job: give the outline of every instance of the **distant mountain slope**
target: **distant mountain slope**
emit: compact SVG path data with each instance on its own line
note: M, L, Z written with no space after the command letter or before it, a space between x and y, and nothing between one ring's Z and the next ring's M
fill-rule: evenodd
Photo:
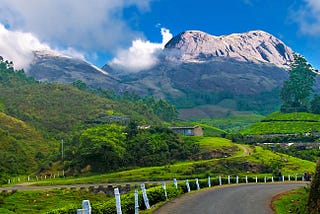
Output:
M280 101L278 91L282 84L288 77L287 70L293 59L293 51L281 41L268 33L261 31L252 31L241 34L233 34L225 36L213 36L200 31L186 31L172 38L166 45L161 57L161 63L151 69L137 73L121 74L117 77L121 79L123 91L133 91L139 94L148 95L164 98L177 105L183 113L182 117L187 119L199 117L186 112L187 109L197 108L197 106L206 105L214 105L225 108L226 112L241 111L253 111L265 114L270 113L279 107ZM234 106L220 105L225 99L234 101ZM202 115L207 115L204 117L213 117L212 113L203 111Z
M222 36L213 36L200 31L191 30L179 34L169 41L160 55L160 63L150 69L134 73L119 71L114 67L106 64L103 68L108 71L103 71L85 62L52 53L42 52L35 52L35 59L27 74L34 77L38 80L53 82L68 83L80 80L95 88L101 87L119 92L129 91L141 95L151 95L159 98L163 98L178 106L180 109L195 108L200 105L214 105L225 108L226 112L233 111L253 111L265 114L270 113L280 106L279 89L288 77L287 70L293 59L293 51L280 40L268 33L260 30ZM226 103L224 99L233 100L234 105L230 107L219 104ZM210 117L210 113L202 112Z
M50 51L34 51L34 59L27 72L28 75L33 77L37 80L44 82L71 83L80 80L91 86L104 88L110 88L117 89L118 84L118 80L111 76L108 72L101 69L80 59L72 58L56 52Z

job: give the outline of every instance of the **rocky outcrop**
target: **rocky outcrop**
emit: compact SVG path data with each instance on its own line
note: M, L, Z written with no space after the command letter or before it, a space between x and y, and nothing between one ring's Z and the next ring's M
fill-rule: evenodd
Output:
M243 62L256 63L264 63L276 65L278 67L288 68L288 66L293 60L293 51L278 39L270 34L263 31L252 31L240 34L234 34L223 36L213 36L200 31L192 31L194 30L181 33L170 40L165 47L165 56L167 60L189 62L200 62L221 59L231 59Z

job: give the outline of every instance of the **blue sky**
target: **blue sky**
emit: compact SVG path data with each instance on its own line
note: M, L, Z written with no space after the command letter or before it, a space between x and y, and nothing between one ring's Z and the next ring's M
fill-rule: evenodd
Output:
M162 47L171 34L175 35L185 30L201 30L213 35L224 35L234 33L240 33L252 30L264 30L276 36L295 51L305 56L313 66L320 69L320 0L201 0L195 1L185 0L93 0L88 2L79 0L30 0L26 1L20 0L0 0L0 55L14 61L17 66L26 68L31 58L30 50L41 49L50 49L81 58L93 63L100 67L109 61L117 61L135 66L134 63L142 64L147 61L153 61L152 54L158 49ZM123 62L127 58L131 58L132 62Z

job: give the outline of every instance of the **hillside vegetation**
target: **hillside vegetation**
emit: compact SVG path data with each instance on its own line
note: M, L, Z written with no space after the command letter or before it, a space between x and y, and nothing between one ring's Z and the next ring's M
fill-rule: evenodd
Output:
M283 113L279 112L274 113L266 117L260 122L253 125L249 128L241 132L243 134L257 134L255 135L264 134L300 134L320 131L320 114L315 114L304 112Z
M72 172L89 163L79 159L91 154L86 153L80 156L76 156L86 144L81 144L80 137L89 130L104 125L108 129L113 125L124 129L133 121L135 126L149 124L156 126L161 126L174 119L177 114L175 108L162 100L156 100L151 97L142 98L128 93L120 95L101 89L91 89L78 80L72 85L67 85L37 82L33 78L27 77L23 70L14 70L12 62L5 61L0 56L0 105L1 119L0 124L1 150L5 151L0 154L1 170L1 182L7 182L7 176L35 173L50 173L50 169L53 163L61 161L61 139L65 142L65 160ZM101 141L99 145L103 151L102 156L111 156L124 148L114 151L109 147L108 142ZM126 145L127 137L120 139L122 145ZM121 162L121 166L130 165L127 161ZM176 135L172 138L180 142ZM96 152L93 148L90 152ZM156 140L151 138L150 142Z
M6 179L9 175L14 176L12 175L27 174L36 171L42 165L46 164L50 156L57 148L55 142L46 140L42 137L40 133L20 120L17 119L0 112L0 173L1 177L0 182L6 182Z

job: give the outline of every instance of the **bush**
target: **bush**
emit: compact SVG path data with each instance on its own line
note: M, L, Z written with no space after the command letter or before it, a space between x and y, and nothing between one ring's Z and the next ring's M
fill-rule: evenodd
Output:
M92 209L92 213L99 214L116 214L115 198L111 198L111 199L103 203L91 204ZM159 187L154 187L146 190L150 205L154 205L162 201L166 201L164 189L158 186ZM135 207L134 194L132 193L121 195L121 208L122 212L126 214L130 214L135 212ZM82 208L80 207L69 206L67 207L61 208L47 212L47 214L75 214L76 210ZM167 186L167 193L168 199L176 198L183 193L181 188L176 189L174 186ZM142 194L140 190L139 197L139 210L147 209L144 204Z

